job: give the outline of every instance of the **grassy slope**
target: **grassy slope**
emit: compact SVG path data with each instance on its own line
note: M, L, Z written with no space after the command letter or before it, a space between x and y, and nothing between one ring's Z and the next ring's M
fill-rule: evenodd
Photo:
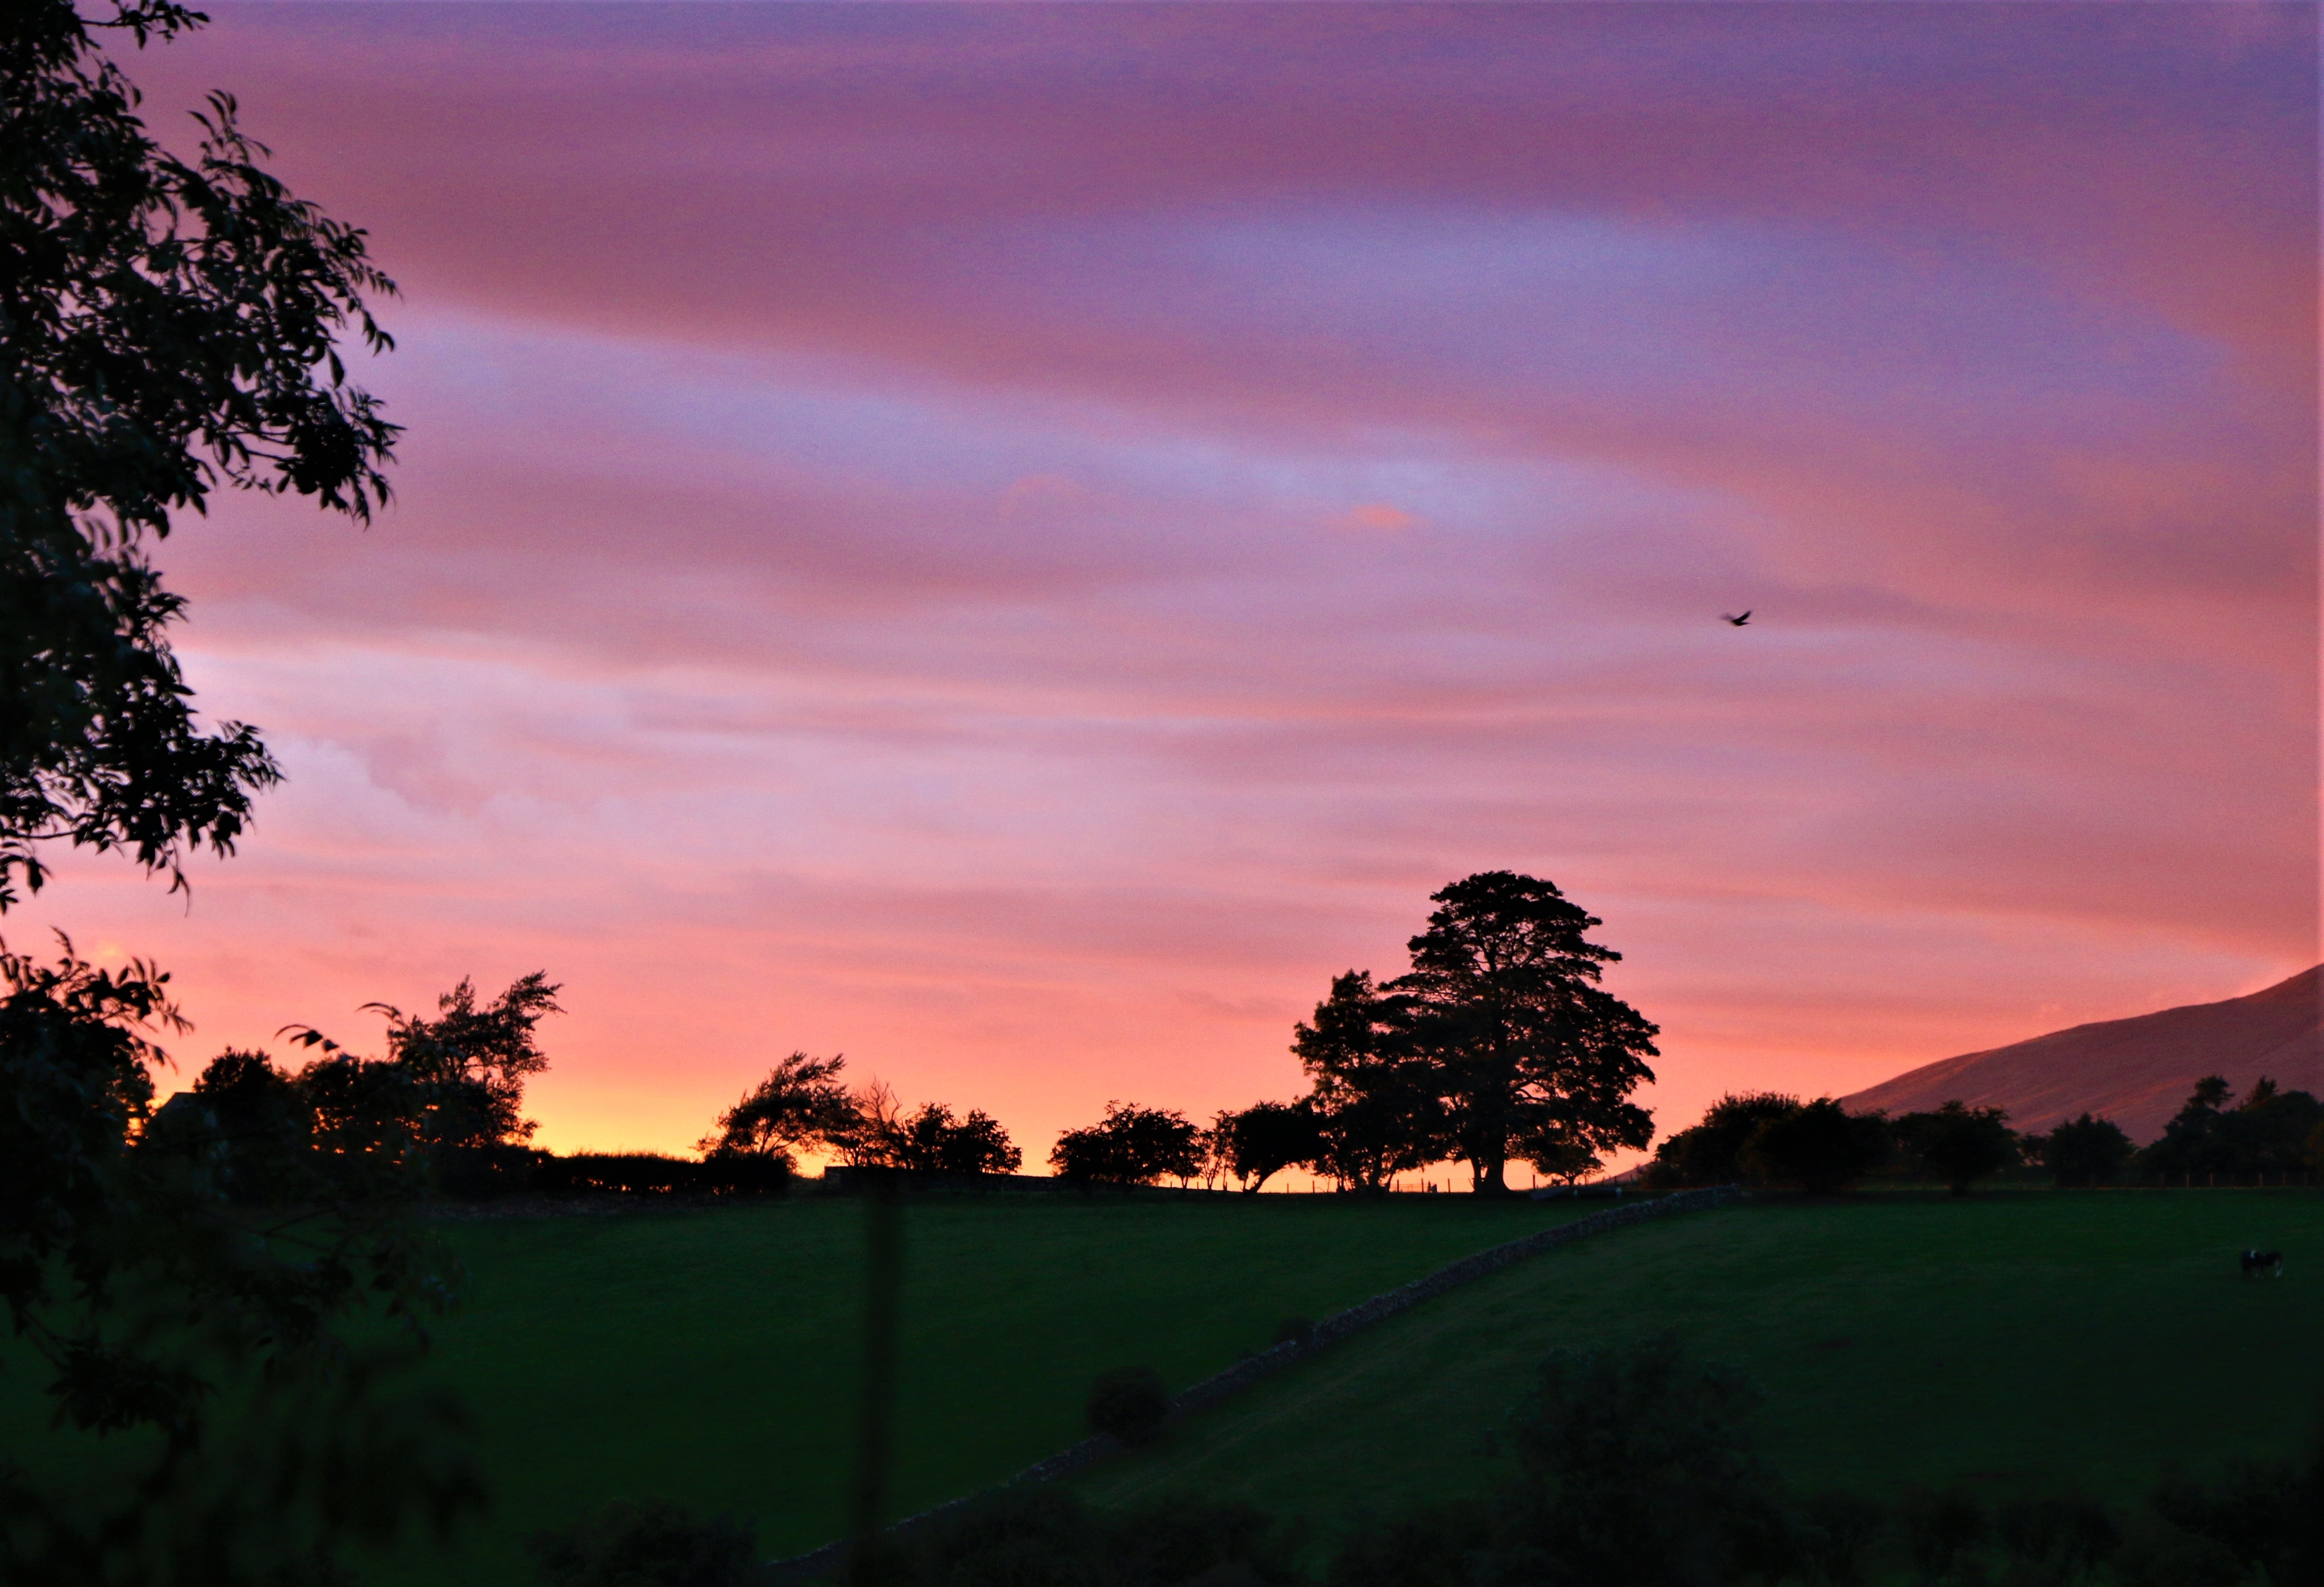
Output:
M521 1539L610 1496L659 1496L751 1518L771 1554L825 1543L841 1528L853 1443L862 1209L854 1203L805 1203L698 1212L475 1223L448 1231L474 1280L467 1310L442 1336L435 1370L471 1399L499 1498L493 1520L452 1559L409 1560L390 1577L449 1583L527 1581ZM1080 1436L1081 1403L1095 1373L1116 1365L1150 1363L1179 1387L1269 1342L1285 1315L1321 1315L1490 1244L1594 1208L1416 1197L1372 1206L1300 1195L1222 1201L932 1200L909 1206L896 1506L907 1512L992 1482Z
M1642 1226L1526 1262L1392 1321L1175 1432L1161 1448L1079 1480L1098 1501L1120 1502L1176 1487L1248 1499L1335 1536L1363 1513L1474 1492L1498 1473L1479 1436L1522 1391L1539 1357L1558 1345L1597 1345L1672 1328L1700 1353L1741 1364L1769 1394L1760 1428L1779 1467L1801 1483L1878 1490L1953 1481L2071 1486L2121 1499L2140 1495L2165 1464L2292 1453L2324 1395L2324 1195L2222 1191L2190 1194L2009 1194L1960 1201L1894 1193L1830 1204L1775 1201ZM2242 1280L2233 1254L2256 1241L2291 1253L2282 1281Z

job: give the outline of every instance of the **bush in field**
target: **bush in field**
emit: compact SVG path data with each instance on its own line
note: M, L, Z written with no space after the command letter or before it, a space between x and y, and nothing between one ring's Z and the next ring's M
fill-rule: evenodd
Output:
M743 1587L761 1575L751 1527L727 1518L701 1519L669 1503L620 1501L611 1504L570 1527L534 1536L531 1547L552 1587Z
M1170 1415L1171 1397L1164 1379L1150 1367L1131 1367L1113 1370L1100 1375L1094 1383L1085 1408L1086 1422L1093 1432L1108 1435L1131 1445L1147 1442L1157 1435Z
M1090 1183L1146 1186L1166 1176L1189 1180L1202 1171L1201 1131L1176 1110L1148 1109L1109 1101L1104 1115L1097 1124L1062 1134L1050 1154L1049 1163L1062 1177Z
M2114 1184L2132 1159L2135 1147L2126 1133L2110 1120L2098 1119L2086 1112L2076 1119L2061 1122L2041 1140L2040 1154L2060 1188L2070 1188Z
M1222 1111L1209 1133L1210 1154L1218 1167L1240 1181L1245 1194L1257 1194L1274 1173L1314 1163L1324 1152L1320 1117L1311 1100L1290 1103L1262 1102L1239 1112Z
M2015 1165L2021 1159L2016 1134L2006 1127L2007 1112L1998 1108L1972 1109L1954 1099L1934 1112L1906 1114L1892 1122L1895 1135L1914 1156L1922 1171L1946 1183L1953 1195L1966 1195L1972 1182Z
M1667 1335L1618 1351L1557 1351L1544 1361L1532 1391L1511 1414L1505 1432L1521 1476L1498 1506L1505 1533L1498 1541L1505 1556L1544 1555L1555 1562L1560 1581L1623 1582L1628 1587L1708 1587L1783 1564L1788 1544L1778 1480L1757 1453L1747 1426L1762 1396L1730 1369L1691 1361Z
M965 1119L958 1119L947 1105L928 1102L916 1112L895 1119L886 1130L887 1166L919 1173L954 1175L1014 1174L1021 1165L1022 1155L998 1121L981 1111L972 1110Z
M1885 1161L1891 1147L1887 1121L1879 1114L1852 1115L1828 1096L1759 1123L1738 1153L1738 1163L1748 1175L1766 1183L1794 1185L1813 1194L1835 1194L1851 1187Z
M1667 1137L1660 1145L1645 1177L1656 1187L1734 1184L1746 1176L1738 1154L1762 1123L1796 1112L1802 1104L1796 1096L1774 1093L1739 1093L1724 1095L1711 1106L1701 1123Z

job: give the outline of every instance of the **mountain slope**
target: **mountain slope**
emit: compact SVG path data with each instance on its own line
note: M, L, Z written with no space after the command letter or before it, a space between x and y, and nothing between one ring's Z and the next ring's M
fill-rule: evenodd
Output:
M2141 1143L2155 1138L2202 1075L2222 1074L2239 1095L2264 1074L2283 1087L2324 1093L2324 964L2259 992L2225 1001L2181 1007L2126 1019L2081 1025L2006 1046L1932 1063L1840 1100L1851 1111L1886 1110L1893 1113L1932 1109L1956 1098L1972 1105L2005 1107L2020 1130L2041 1130L2084 1111L2112 1119Z

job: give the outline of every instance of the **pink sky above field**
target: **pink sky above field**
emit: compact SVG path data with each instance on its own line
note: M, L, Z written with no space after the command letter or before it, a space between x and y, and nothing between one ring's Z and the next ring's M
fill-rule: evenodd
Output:
M1394 973L1436 886L1487 867L1545 874L1604 920L1614 987L1665 1028L1653 1106L1674 1128L1729 1086L1847 1092L1916 1064L2074 1022L2251 992L2317 960L2316 66L2312 8L2206 5L933 6L220 4L208 32L133 61L157 126L224 86L297 189L372 231L401 351L361 372L408 427L396 507L365 533L295 507L237 498L171 540L163 561L194 604L180 646L207 709L263 724L290 773L235 860L195 866L191 909L118 863L81 860L7 928L163 960L198 1023L182 1069L294 1020L374 1044L369 999L418 1007L465 973L492 989L539 966L566 984L532 1107L552 1147L681 1149L781 1053L841 1051L901 1094L994 1112L1035 1160L1111 1097L1208 1112L1296 1089L1289 1028L1348 966Z

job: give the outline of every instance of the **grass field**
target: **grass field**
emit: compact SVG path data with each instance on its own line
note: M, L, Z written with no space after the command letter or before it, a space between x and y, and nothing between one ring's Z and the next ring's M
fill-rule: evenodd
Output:
M1740 1364L1768 1393L1762 1430L1778 1465L1801 1483L1885 1490L1964 1479L2003 1488L2079 1486L2113 1499L2137 1497L2166 1463L2289 1452L2324 1394L2324 1195L2313 1191L1871 1195L1819 1204L1782 1197L1627 1228L1534 1259L1389 1321L1173 1430L1159 1449L1097 1469L1078 1484L1102 1504L1180 1489L1250 1499L1334 1536L1351 1517L1471 1492L1498 1473L1479 1443L1547 1351L1674 1329L1702 1354ZM473 1406L496 1508L451 1555L415 1551L365 1572L375 1587L531 1582L523 1539L613 1497L660 1498L752 1520L770 1555L821 1545L843 1527L858 1370L862 1205L806 1201L701 1211L500 1219L445 1226L472 1277L468 1306L442 1333L429 1370ZM1411 1196L1379 1204L1273 1195L1194 1202L932 1198L909 1204L896 1509L899 1514L978 1489L1074 1440L1089 1381L1104 1368L1146 1362L1180 1387L1268 1343L1285 1316L1319 1316L1487 1246L1603 1205ZM18 1450L46 1411L28 1374L0 1377L0 1417ZM2242 1280L2233 1252L2258 1241L2290 1253L2283 1280Z
M1759 1426L1770 1455L1796 1483L1879 1492L1960 1481L1997 1490L2074 1488L2118 1501L2140 1498L2171 1462L2198 1469L2229 1456L2292 1454L2324 1408L2324 1200L2314 1191L2012 1193L1953 1201L1938 1195L1881 1194L1822 1204L1783 1197L1632 1228L1536 1258L1397 1318L1173 1431L1158 1449L1091 1472L1077 1485L1098 1503L1122 1503L1173 1489L1243 1499L1309 1522L1320 1542L1342 1535L1356 1518L1479 1491L1502 1471L1480 1442L1552 1347L1602 1345L1672 1329L1699 1354L1740 1365L1768 1395ZM2292 1259L2282 1280L2244 1280L2234 1253L2255 1242L2286 1250Z
M503 1220L453 1225L447 1232L472 1273L470 1304L439 1342L434 1370L475 1407L497 1498L494 1518L456 1555L400 1561L383 1579L501 1585L530 1579L521 1539L611 1496L659 1497L751 1519L770 1555L826 1543L843 1528L859 1359L862 1204L811 1201L700 1212ZM1402 1197L1382 1205L1286 1195L1181 1202L1034 1197L927 1200L908 1204L896 1503L903 1513L988 1485L1079 1437L1088 1384L1105 1368L1150 1363L1178 1388L1269 1343L1285 1316L1324 1315L1471 1252L1603 1204L1477 1203L1465 1196Z

